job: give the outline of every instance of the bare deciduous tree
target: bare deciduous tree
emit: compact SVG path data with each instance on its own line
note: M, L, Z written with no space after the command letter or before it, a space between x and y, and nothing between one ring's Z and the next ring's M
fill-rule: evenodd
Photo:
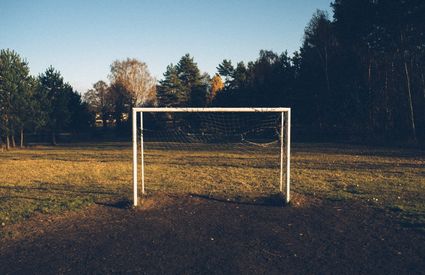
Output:
M93 89L87 91L84 96L84 101L88 104L91 111L97 114L99 114L102 120L102 125L105 129L107 126L107 122L114 110L114 99L112 94L111 89L104 81L98 81L93 85Z
M132 101L132 106L152 105L156 103L156 80L151 75L146 64L136 59L127 58L126 60L121 61L117 60L112 63L111 68L111 72L109 76L112 84L118 84L125 89Z

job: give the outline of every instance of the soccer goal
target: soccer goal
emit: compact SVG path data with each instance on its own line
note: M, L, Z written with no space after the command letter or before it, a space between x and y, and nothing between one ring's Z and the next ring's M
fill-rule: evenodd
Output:
M290 184L291 108L197 108L145 107L147 108L132 108L133 173L133 205L138 206L138 191L145 195L145 186L158 186L165 182L175 181L177 185L185 185L184 181L195 184L199 181L202 188L210 186L216 181L215 190L228 188L235 192L240 192L259 189L267 185L267 192L275 190L285 196L287 204L290 200ZM189 179L192 174L197 177ZM142 180L139 188L139 179ZM170 168L175 170L167 172Z

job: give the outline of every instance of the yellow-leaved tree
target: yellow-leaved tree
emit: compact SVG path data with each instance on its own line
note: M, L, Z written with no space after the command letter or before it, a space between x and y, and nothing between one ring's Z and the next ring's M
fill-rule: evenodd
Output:
M210 101L213 101L216 96L218 92L224 89L224 83L222 79L219 74L215 74L215 75L211 80L211 96Z

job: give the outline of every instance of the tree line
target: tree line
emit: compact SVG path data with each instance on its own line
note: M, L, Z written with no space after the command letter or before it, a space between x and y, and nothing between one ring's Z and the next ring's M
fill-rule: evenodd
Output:
M41 132L50 133L52 144L56 144L56 134L62 131L78 132L86 130L90 127L91 115L88 109L88 105L82 101L80 94L75 91L70 84L66 83L60 73L52 67L47 68L45 72L36 77L30 76L28 63L19 56L15 51L7 49L0 50L0 144L8 149L12 147L18 146L16 139L19 136L19 146L23 148L24 142L24 132Z
M289 106L293 108L295 125L306 136L325 139L335 138L339 139L387 142L399 141L424 142L425 135L425 2L416 0L336 0L332 5L334 16L331 20L326 12L317 11L305 29L303 43L300 49L291 56L286 52L279 54L269 51L261 51L258 60L245 64L241 61L234 66L230 60L225 60L218 66L218 71L226 79L225 88L214 103L218 106Z
M82 96L63 80L59 72L51 67L37 77L30 76L27 62L23 61L15 51L2 50L0 56L0 135L6 146L15 145L15 136L20 136L22 146L24 131L42 131L51 133L53 144L58 131L78 132L94 128L96 124L105 129L115 129L123 133L129 133L131 108L135 106L192 107L218 106L229 107L247 106L270 107L293 107L294 130L300 137L325 140L337 139L387 142L400 141L419 142L425 139L425 19L425 2L418 0L336 0L332 3L333 19L324 11L318 10L312 17L305 29L303 41L299 50L292 54L261 50L257 59L253 61L235 63L226 58L217 67L217 73L213 76L201 72L193 57L188 54L182 56L178 63L168 65L162 79L158 81L152 77L145 62L134 59L118 60L112 63L108 77L109 83L100 80Z
M306 139L310 138L326 140L335 139L381 142L406 141L416 143L425 140L425 2L418 0L336 0L331 4L334 16L330 18L326 12L318 10L312 17L305 29L303 43L299 50L290 56L286 51L280 54L262 49L256 61L234 63L230 60L224 60L217 68L219 74L212 78L223 77L225 86L218 91L210 88L209 93L202 95L203 100L186 100L187 96L199 98L200 94L180 87L187 82L182 71L185 64L169 65L159 86L159 105L164 106L200 105L225 106L288 106L293 108L295 130ZM192 79L200 79L195 72Z
M176 65L170 64L166 69L163 79L157 82L151 75L145 63L135 59L128 59L120 61L115 61L111 66L111 70L109 76L110 83L100 80L93 85L93 88L87 91L84 96L84 101L88 103L89 107L92 112L97 114L98 121L101 121L101 127L105 129L114 127L120 132L125 132L129 130L131 110L133 106L149 106L180 107L195 106L202 107L209 106L212 102L213 96L211 96L224 87L221 77L217 74L212 78L206 73L201 73L199 68L193 57L186 53Z

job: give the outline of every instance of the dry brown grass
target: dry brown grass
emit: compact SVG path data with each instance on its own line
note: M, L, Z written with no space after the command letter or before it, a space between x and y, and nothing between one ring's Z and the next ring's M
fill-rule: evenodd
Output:
M99 201L115 200L132 197L131 143L103 143L101 144L83 144L53 147L42 147L4 152L0 153L0 224L6 225L30 216L35 212L48 213L59 213L64 210L75 209ZM372 207L386 208L403 220L412 225L423 227L425 223L425 155L423 151L396 150L330 145L297 144L293 149L292 191L317 197L321 199L346 200L362 200L370 203ZM194 150L176 150L172 148L163 151L160 146L154 146L146 153L146 192L193 193L237 200L244 199L254 200L277 192L279 183L279 153L272 150L239 150L235 147L231 150L211 150L207 147Z

